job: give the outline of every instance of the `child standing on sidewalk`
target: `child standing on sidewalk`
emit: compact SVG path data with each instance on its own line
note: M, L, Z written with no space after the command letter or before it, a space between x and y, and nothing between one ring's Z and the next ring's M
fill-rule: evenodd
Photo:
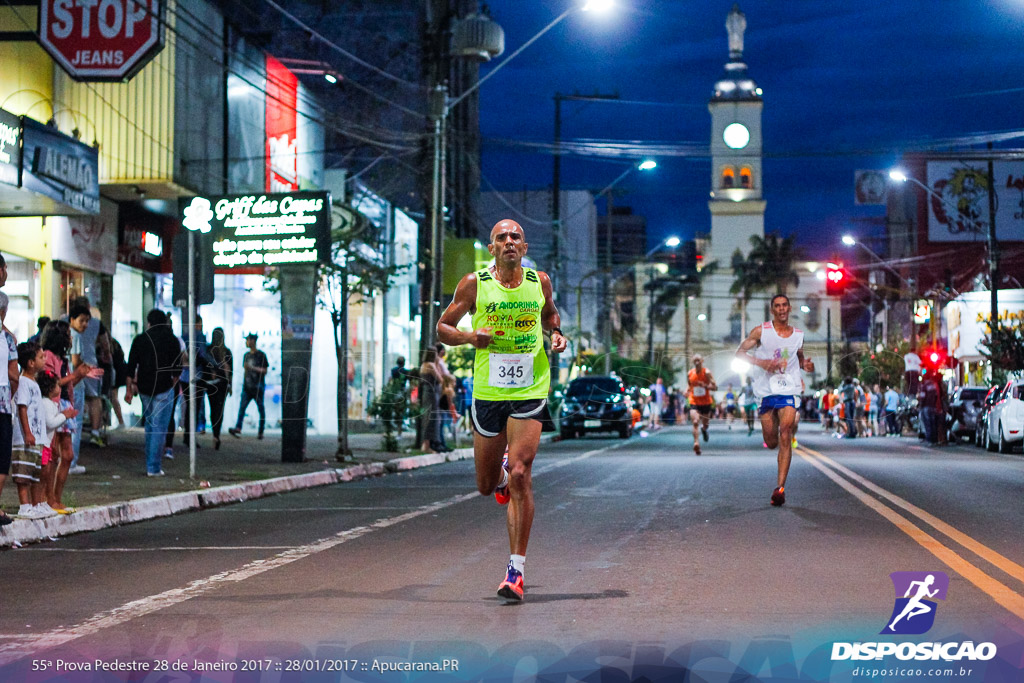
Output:
M41 470L41 446L46 437L46 424L42 394L35 380L38 372L45 366L45 354L36 342L25 342L18 345L18 361L22 371L14 401L17 411L13 424L13 440L11 476L16 485L20 505L18 516L25 519L41 519L58 514L45 503Z
M44 489L44 499L50 508L61 514L67 514L73 511L67 509L54 494L54 487L58 463L60 462L62 445L60 441L61 436L57 429L67 429L67 425L79 414L70 403L61 400L61 388L57 376L45 371L38 374L36 379L41 395L46 398L43 402L46 428L45 440L40 441L41 447L42 482ZM70 448L70 431L66 431L67 445Z

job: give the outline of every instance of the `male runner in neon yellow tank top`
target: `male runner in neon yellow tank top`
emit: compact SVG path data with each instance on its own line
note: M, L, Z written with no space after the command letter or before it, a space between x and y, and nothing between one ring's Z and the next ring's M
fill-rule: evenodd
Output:
M552 300L551 281L545 273L521 266L528 247L522 227L513 220L502 220L492 228L488 250L496 261L491 267L464 276L458 285L452 302L442 315L437 326L438 340L450 346L470 344L476 348L471 416L474 427L474 452L478 490L484 495L494 494L500 504L508 503L507 520L511 556L506 575L497 593L508 600L522 601L525 556L534 514L531 468L538 449L550 380L550 371L543 340L543 331L551 331L551 350L560 354L568 344L559 327L561 318ZM458 331L458 323L466 314L472 314L472 332ZM502 461L507 445L507 460Z

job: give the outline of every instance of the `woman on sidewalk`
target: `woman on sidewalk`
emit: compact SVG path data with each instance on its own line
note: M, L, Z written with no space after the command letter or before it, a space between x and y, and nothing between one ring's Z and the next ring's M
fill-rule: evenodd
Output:
M441 383L439 370L436 363L437 357L436 350L427 347L423 355L423 361L419 370L419 395L421 427L421 451L428 453L436 453L435 445L439 445L439 411Z
M231 351L226 347L224 330L219 327L213 330L207 350L212 362L205 372L203 378L208 386L207 396L210 405L211 425L215 450L219 450L221 443L220 435L223 422L225 400L231 393L233 358Z

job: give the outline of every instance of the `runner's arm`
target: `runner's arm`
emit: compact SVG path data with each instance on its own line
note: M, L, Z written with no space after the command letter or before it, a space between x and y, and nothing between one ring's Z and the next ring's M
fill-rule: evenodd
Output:
M736 357L759 368L768 372L774 372L778 367L780 361L769 359L760 359L750 355L750 351L754 349L760 343L761 335L761 325L752 328L747 338L742 341L735 354Z
M468 332L464 332L457 329L458 322L467 314L474 311L477 293L477 279L475 273L470 273L463 277L457 287L452 301L442 314L436 327L438 340L449 346L457 346L465 344L470 344L476 348L481 349L485 348L490 344L493 337L491 333L492 328L488 326Z
M801 345L797 352L798 359L800 368L807 372L814 372L814 364L812 360L804 357L803 350L803 346Z
M553 301L553 290L549 276L545 273L538 271L538 276L540 280L545 301L545 305L541 315L543 330L551 332L551 350L558 354L567 348L567 341L563 334L556 328L560 328L560 315Z

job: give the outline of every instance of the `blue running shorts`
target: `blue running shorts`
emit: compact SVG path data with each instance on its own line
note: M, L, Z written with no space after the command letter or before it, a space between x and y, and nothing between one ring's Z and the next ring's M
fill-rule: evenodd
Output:
M763 398L759 410L759 415L763 415L769 412L786 407L791 407L796 408L796 401L794 396L790 395L770 395Z

